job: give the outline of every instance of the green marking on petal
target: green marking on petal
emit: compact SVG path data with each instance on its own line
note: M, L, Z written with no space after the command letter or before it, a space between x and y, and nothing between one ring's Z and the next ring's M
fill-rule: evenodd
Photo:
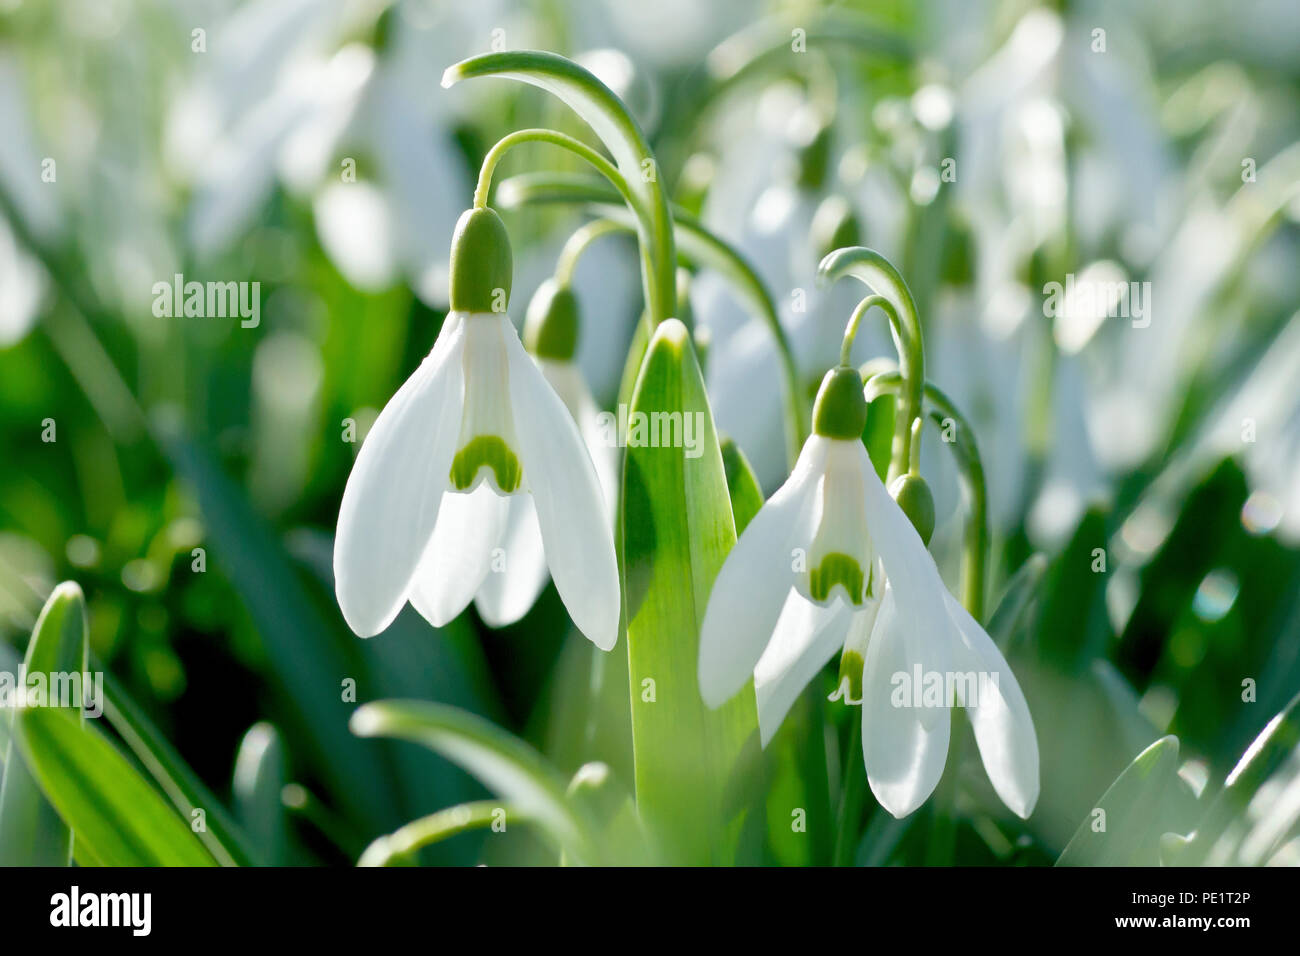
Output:
M839 671L839 687L845 691L843 696L846 703L857 704L862 703L862 681L864 669L864 660L861 654L855 650L846 648L842 653Z
M458 451L453 460L450 473L451 482L457 490L464 491L472 486L480 470L485 467L491 469L497 488L504 493L512 493L519 488L522 476L522 468L516 456L504 440L496 435L478 435Z
M830 552L823 557L819 565L810 572L809 590L813 599L820 602L827 601L834 586L838 584L844 587L852 603L859 606L862 602L864 573L858 561L851 556L838 552Z

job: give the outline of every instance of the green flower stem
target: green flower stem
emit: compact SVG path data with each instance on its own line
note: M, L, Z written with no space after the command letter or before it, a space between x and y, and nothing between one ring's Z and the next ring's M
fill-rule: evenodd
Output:
M676 260L672 217L660 177L658 164L638 124L618 97L586 69L562 56L538 51L512 51L475 56L449 67L441 82L447 88L462 80L486 76L509 78L542 88L560 98L590 126L613 157L626 194L615 184L637 222L647 314L653 327L676 314ZM551 132L549 142L558 143L560 134Z
M607 235L630 232L635 234L635 228L629 224L610 219L596 219L585 224L573 233L565 243L559 255L555 272L556 282L562 287L570 286L579 259L595 241Z
M629 206L636 209L637 200L630 190L626 181L613 164L591 147L568 135L546 128L530 128L510 133L497 142L487 153L481 166L473 200L475 208L487 207L495 169L507 152L516 146L526 143L546 143L563 148L587 162L601 174L610 183Z
M892 310L885 310L890 319L892 333L898 353L903 385L897 393L899 400L888 475L890 480L905 472L909 463L912 438L911 424L920 414L925 380L921 331L914 300L906 283L893 265L880 253L861 247L848 247L833 251L824 258L818 268L818 282L830 283L848 275L858 279L874 293L889 301Z
M392 833L378 838L369 845L361 856L357 865L361 867L379 867L415 865L414 855L421 849L462 833L491 826L498 811L504 811L508 822L528 822L526 818L515 808L496 800L482 800L450 807L406 824Z
M844 779L837 816L836 838L833 851L832 864L838 867L854 865L860 824L867 790L867 784L864 761L862 755L862 719L850 719L851 727L843 764Z
M698 265L705 265L722 275L745 305L760 317L771 333L780 358L784 390L784 410L788 466L793 466L807 437L810 419L806 398L802 389L789 340L779 318L775 301L759 276L739 251L682 211L674 209L675 243L684 256ZM624 222L627 215L611 191L586 177L559 176L547 174L523 174L503 181L498 190L498 202L505 208L544 203L586 204L618 222Z
M840 365L849 367L852 347L862 319L869 310L874 307L879 307L885 312L890 321L891 329L897 329L900 325L899 315L885 295L873 294L864 298L855 309L848 322L842 342L840 357Z
M921 419L918 418L912 421L911 432L911 453L908 468L908 474L915 476L920 476L920 436L923 424Z

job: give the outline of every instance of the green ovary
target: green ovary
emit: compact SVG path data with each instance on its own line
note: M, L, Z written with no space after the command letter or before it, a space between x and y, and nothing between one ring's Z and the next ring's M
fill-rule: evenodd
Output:
M472 486L480 470L485 467L491 470L497 488L504 493L512 493L519 488L522 476L522 468L516 456L504 440L496 435L480 435L474 438L458 451L453 460L450 472L451 482L458 491L465 491Z
M852 604L859 606L862 602L864 572L855 557L838 552L830 552L823 557L819 565L810 571L809 590L812 599L820 602L828 600L833 588L838 584L844 587Z

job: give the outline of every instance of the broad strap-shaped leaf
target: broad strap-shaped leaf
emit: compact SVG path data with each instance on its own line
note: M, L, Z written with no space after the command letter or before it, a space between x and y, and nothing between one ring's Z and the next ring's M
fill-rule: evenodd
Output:
M9 740L5 761L6 772L0 788L0 865L65 866L71 862L73 837L67 825L43 794L28 765L18 755L15 741ZM41 681L47 695L55 693L58 686L73 680L77 692L84 693L82 682L87 671L87 627L84 598L78 584L65 581L54 589L39 616L28 645L20 683L34 677ZM61 701L46 699L37 706L52 706ZM79 709L82 700L60 702ZM17 717L0 713L0 719L8 723Z
M762 490L749 462L743 452L732 439L723 439L720 447L737 538L761 508L764 501Z
M112 866L212 866L217 864L193 831L98 730L81 724L77 716L65 710L46 707L28 707L18 712L17 736L23 756L52 804L75 833L74 854L79 865Z
M625 467L622 526L637 803L642 815L670 861L686 863L726 862L734 850L723 836L721 814L727 782L742 747L757 725L752 683L717 711L709 710L700 696L697 677L700 630L713 582L736 538L723 461L700 371L685 325L672 319L660 325L652 338L634 392L630 421L644 423L643 434L629 433Z
M1173 824L1166 825L1171 803L1178 798L1178 788L1182 785L1178 775L1179 749L1177 737L1167 736L1158 740L1136 757L1106 791L1088 816L1082 822L1056 862L1058 866L1127 866L1159 864L1159 841Z
M364 705L355 712L351 720L352 731L361 737L391 737L423 744L467 771L498 796L515 806L523 814L535 820L556 846L584 861L595 861L595 845L584 822L574 814L566 797L564 779L531 747L485 719L453 707L418 701L382 701Z

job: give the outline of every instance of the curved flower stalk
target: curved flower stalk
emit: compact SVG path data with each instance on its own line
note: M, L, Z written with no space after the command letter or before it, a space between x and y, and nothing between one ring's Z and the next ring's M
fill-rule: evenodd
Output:
M620 602L617 566L607 512L596 473L569 409L525 350L503 310L510 290L511 259L504 227L491 209L473 209L462 215L451 247L451 309L431 353L380 413L360 451L342 498L334 558L337 598L349 626L362 637L385 630L407 600L434 626L442 626L458 615L488 580L504 540L512 501L525 492L531 499L551 574L574 623L596 645L608 651L617 641Z
M792 474L745 529L714 584L702 629L698 676L704 701L717 707L754 678L762 743L770 741L800 691L842 647L850 676L850 701L862 703L862 750L868 781L879 802L898 818L911 813L930 795L942 776L950 740L950 706L963 705L970 715L980 751L996 792L1015 813L1027 818L1038 797L1038 753L1033 724L1023 694L1000 652L977 621L947 591L916 525L879 479L860 437L867 417L860 373L843 363L825 376L813 411L813 431ZM864 311L888 301L870 295L854 314L845 337L845 355ZM920 341L892 315L900 340L919 352ZM894 492L900 499L907 478L894 460ZM880 268L881 286L894 294L892 267ZM889 265L860 253L837 260ZM907 368L919 368L919 357L904 354ZM853 681L854 662L861 662L860 681ZM908 393L921 392L909 378ZM914 447L911 426L906 447Z
M592 163L615 185L636 218L642 256L647 311L653 326L676 313L675 256L671 214L660 181L656 161L635 121L617 97L588 71L562 56L538 51L513 51L476 56L451 66L444 73L442 85L447 88L462 80L485 76L509 78L546 89L566 103L586 121L614 156L617 173L601 167L610 165L587 147L601 162ZM481 178L476 200L485 199ZM491 169L486 161L483 172L490 181Z
M904 470L911 459L912 423L919 417L924 380L924 362L919 319L914 300L906 283L893 265L879 253L863 247L848 247L833 251L824 258L818 268L818 281L825 283L835 281L845 276L853 276L863 282L874 294L873 304L881 305L889 318L905 385L900 397L889 474L891 480Z

